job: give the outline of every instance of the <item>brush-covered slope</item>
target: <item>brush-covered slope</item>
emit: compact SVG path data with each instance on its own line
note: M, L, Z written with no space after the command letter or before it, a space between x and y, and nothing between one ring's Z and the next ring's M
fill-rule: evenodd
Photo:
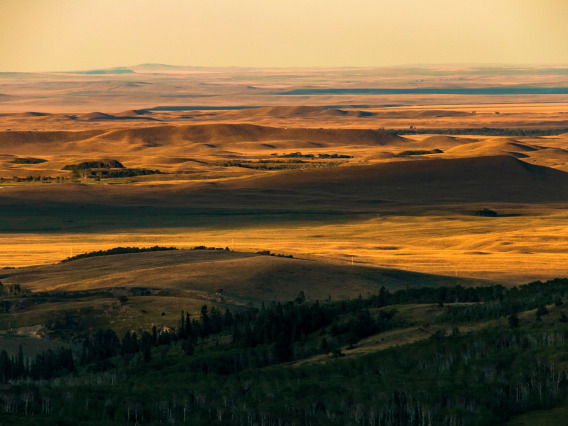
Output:
M220 288L226 298L265 300L292 300L303 290L309 299L354 298L361 294L374 294L383 286L392 289L411 287L449 285L479 285L483 280L466 279L387 269L349 265L338 265L321 262L237 252L198 250L178 251L152 252L95 257L60 264L25 268L5 271L0 275L0 280L5 284L18 283L32 291L78 291L122 287L181 292L195 291L213 296Z

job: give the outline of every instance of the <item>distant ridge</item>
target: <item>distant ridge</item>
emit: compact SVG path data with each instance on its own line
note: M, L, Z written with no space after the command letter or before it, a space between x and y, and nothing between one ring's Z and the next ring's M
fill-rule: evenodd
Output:
M80 71L75 71L67 72L65 73L76 74L96 75L100 74L102 75L109 74L133 74L136 72L132 69L121 67L115 67L117 68L103 69L88 70Z
M75 119L90 121L111 120L144 120L159 121L154 118L146 116L152 113L145 110L133 110L131 111L126 111L122 113L115 115L99 112L95 112L84 114L78 115Z
M445 87L439 88L432 87L428 88L323 88L325 89L317 88L296 89L277 93L281 95L316 95L339 94L369 94L378 95L401 94L439 94L462 95L515 95L524 94L528 95L545 94L568 94L568 87L529 87L522 85L516 86L483 87L475 88L459 88L461 87L449 88Z
M18 113L12 114L19 117L25 117L23 118L32 117L43 117L52 115L48 113L35 112L32 111L28 112Z
M372 116L376 114L364 111L348 110L344 110L336 108L312 106L271 106L269 107L265 107L246 109L241 110L237 113L233 113L233 115L257 117L259 116L268 117L280 117L284 118L307 117L323 117L327 116L332 117L346 117L350 116L363 117Z
M357 129L326 129L304 128L280 128L261 126L249 124L202 124L200 125L172 126L151 127L136 129L119 130L106 133L102 138L120 140L144 144L149 143L162 145L173 144L181 144L190 142L197 143L215 143L219 146L239 142L255 142L278 141L294 142L299 147L323 143L333 145L345 144L354 145L384 145L396 141L404 141L404 139L381 130Z

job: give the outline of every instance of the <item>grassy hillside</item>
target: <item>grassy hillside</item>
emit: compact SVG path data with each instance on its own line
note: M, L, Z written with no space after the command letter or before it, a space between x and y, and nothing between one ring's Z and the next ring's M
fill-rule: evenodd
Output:
M161 315L176 310L184 310L196 315L202 303L212 303L219 307L257 305L262 302L291 300L302 291L308 300L341 300L376 294L382 286L392 289L411 288L420 286L479 285L485 281L352 265L339 265L307 260L220 250L181 250L124 254L86 258L60 264L0 271L0 280L5 286L19 284L32 294L21 300L6 299L6 309L0 315L0 329L42 326L49 318L60 316L67 312L76 312L78 320L92 328L115 328L121 330L132 328L150 328L154 323L174 327L178 318ZM129 299L121 303L121 296Z

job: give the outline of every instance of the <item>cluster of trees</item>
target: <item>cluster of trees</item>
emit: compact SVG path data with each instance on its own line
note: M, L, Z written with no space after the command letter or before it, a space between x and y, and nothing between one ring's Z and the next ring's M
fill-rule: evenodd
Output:
M38 175L34 176L30 176L24 177L13 176L11 179L7 178L0 178L0 182L45 182L49 183L54 181L58 182L62 182L68 180L63 177L58 177L44 176Z
M312 159L316 158L316 154L303 154L300 152L295 152L293 153L278 155L278 158L301 158ZM334 153L334 154L319 153L317 156L318 159L343 159L352 158L352 156Z
M228 246L224 248L218 247L220 248L216 247L198 246L194 246L196 247L191 248L191 250L201 250L220 251L231 251Z
M73 177L102 178L121 178L148 175L159 174L163 173L159 170L154 170L142 168L125 168L123 164L116 160L108 159L110 160L88 161L64 166L62 170L73 171Z
M118 247L106 250L102 250L79 254L65 259L60 262L63 263L86 258L102 256L114 255L132 253L163 251L173 250L177 250L177 248L173 247L154 246L149 248L129 247Z
M18 158L14 159L11 163L16 164L39 164L47 162L47 160L43 159L28 157L24 157L26 158Z
M164 174L160 170L156 169L155 170L143 168L130 168L122 170L102 171L92 171L91 176L103 178L120 178L140 176L160 174Z
M249 161L244 161L232 160L220 163L221 166L226 167L237 167L261 170L276 170L299 169L309 168L332 167L340 165L341 163L336 161L318 162L310 162L297 159L285 160L260 160L255 162Z
M180 250L175 247L155 246L144 248L136 247L117 247L106 250L102 250L84 253L67 258L61 261L63 263L80 259L102 256L125 254L131 253L152 252L161 251ZM229 247L222 248L202 246L196 246L191 248L191 250L201 250L224 251L230 251Z
M380 307L397 304L418 303L438 303L442 305L446 303L488 303L493 302L509 306L511 311L520 312L538 308L539 306L552 304L565 299L568 295L568 278L558 279L559 278L545 282L537 281L516 287L505 287L501 285L474 287L455 286L451 287L434 287L410 288L392 292L382 286L378 294L365 299L337 302L341 305L351 305L356 304L366 307ZM467 309L469 306L456 306L455 309Z
M26 293L30 292L19 284L5 285L1 282L0 283L0 296L8 295L13 296L15 296Z
M121 341L113 330L98 331L85 337L82 348L81 364L93 364L94 371L105 371L115 366L110 359L119 355L127 361L139 353L145 362L152 360L152 347L178 345L188 357L195 354L195 346L213 338L219 346L219 340L224 341L221 351L209 351L205 357L197 356L185 366L188 370L222 374L233 374L245 368L257 368L323 353L337 352L340 345L354 344L359 340L370 335L387 330L398 324L393 319L396 311L382 311L375 316L365 309L359 309L356 305L346 306L334 304L307 303L302 291L292 303L273 303L260 309L250 308L243 311L231 311L227 309L222 313L218 308L203 305L198 318L190 318L189 313L182 312L177 329L159 329L154 326L151 332L127 332ZM322 336L306 347L307 336L319 330ZM247 356L243 358L243 350L247 351ZM322 330L329 325L329 330Z
M477 210L473 212L473 215L487 217L497 217L498 215L499 214L495 211L487 208L482 208L484 209Z
M89 161L83 162L77 164L67 165L63 167L63 170L77 171L84 170L97 169L124 168L124 165L117 160L108 159L110 160Z
M269 256L283 257L286 258L293 258L293 255L276 254L271 252L270 250L260 250L262 251L258 251L257 254Z
M75 371L75 363L71 349L61 348L54 352L50 349L38 354L31 359L24 357L22 346L20 345L16 356L10 357L5 349L0 352L0 383L4 383L15 380L29 378L33 380L44 380L68 374Z
M443 153L443 151L439 149L434 149L432 150L406 150L401 152L396 155L401 156L406 156L421 155L434 154Z

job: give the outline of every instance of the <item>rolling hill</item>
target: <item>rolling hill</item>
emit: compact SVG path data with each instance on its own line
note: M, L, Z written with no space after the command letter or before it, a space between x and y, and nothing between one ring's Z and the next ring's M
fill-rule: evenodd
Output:
M464 157L469 156L473 157L503 155L511 155L518 158L527 158L532 152L537 151L542 148L520 142L514 139L508 138L493 138L481 141L473 142L455 147L445 151L446 154Z
M124 152L145 150L151 148L182 150L196 149L206 144L209 148L222 149L265 149L263 150L317 148L342 145L381 146L396 143L404 143L405 139L380 130L352 129L276 128L246 124L206 124L202 125L167 126L105 130L75 131L71 132L59 131L0 131L0 145L5 153L17 153L24 148L27 153L35 152L42 154L53 152L68 152L72 149L74 155L93 152ZM82 120L122 120L126 117L99 113L92 113L81 116ZM137 115L133 118L153 119L144 115Z
M456 159L433 159L426 161L402 161L370 165L287 171L234 179L173 184L124 186L87 185L75 184L2 188L1 206L56 204L66 205L147 206L177 208L264 209L308 209L313 208L366 210L380 203L426 204L452 202L517 202L566 201L565 190L568 186L568 173L550 168L529 164L510 156L490 156Z
M467 286L487 283L481 280L451 277L388 269L350 265L340 265L308 260L279 257L240 252L212 250L179 250L181 251L152 252L93 257L60 264L22 268L0 272L0 280L6 285L17 283L34 292L49 291L78 291L123 288L169 291L182 296L187 292L198 292L207 297L214 297L218 289L223 289L224 298L285 301L294 299L302 290L308 299L343 299L354 298L361 294L376 294L382 285L390 289L426 286L462 285Z

